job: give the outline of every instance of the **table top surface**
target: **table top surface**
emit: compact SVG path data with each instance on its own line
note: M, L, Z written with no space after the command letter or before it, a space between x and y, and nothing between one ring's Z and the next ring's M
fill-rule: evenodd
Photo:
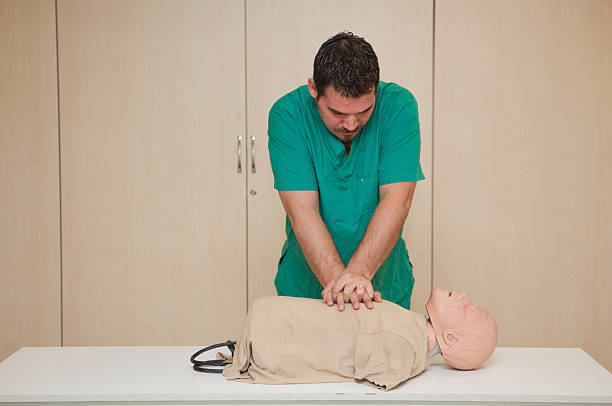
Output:
M428 370L386 392L356 382L311 384L273 385L251 384L226 380L221 374L212 374L193 371L190 356L201 348L188 346L136 347L23 347L0 364L0 402L144 401L168 402L173 401L260 401L264 400L287 401L314 401L381 400L398 401L544 402L612 403L612 374L580 348L548 348L498 347L490 358L481 368L470 371L455 370L444 363L440 356L435 357ZM202 355L198 359L213 358L214 350Z

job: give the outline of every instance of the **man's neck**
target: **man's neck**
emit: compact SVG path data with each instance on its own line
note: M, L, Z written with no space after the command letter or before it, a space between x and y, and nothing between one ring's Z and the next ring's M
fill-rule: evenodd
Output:
M351 142L353 141L348 141L350 142L343 142L343 143L345 147L345 151L347 156L348 156L350 152Z

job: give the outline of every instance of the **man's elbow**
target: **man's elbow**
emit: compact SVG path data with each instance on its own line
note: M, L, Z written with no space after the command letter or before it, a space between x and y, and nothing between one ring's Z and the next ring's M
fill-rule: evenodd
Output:
M390 187L381 190L381 202L387 199L391 201L396 210L398 210L405 217L407 216L410 210L415 189L415 183L407 183L405 184L396 184Z
M401 207L403 208L402 212L404 216L406 218L410 210L412 201L412 196L407 197L409 198L404 199L404 201Z
M295 219L309 216L311 214L317 214L319 211L319 207L318 192L310 191L279 191L279 196L292 225Z

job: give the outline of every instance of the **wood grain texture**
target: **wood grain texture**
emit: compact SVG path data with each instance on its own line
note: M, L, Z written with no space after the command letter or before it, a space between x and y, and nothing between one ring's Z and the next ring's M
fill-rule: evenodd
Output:
M55 8L53 0L20 1L16 0L0 0L0 312L0 362L22 346L61 346L59 153L58 140L57 85L55 26Z
M608 1L457 1L441 0L436 3L434 158L434 286L469 291L472 301L488 309L498 320L500 346L542 346L581 347L610 370L612 366L612 351L607 342L612 333L611 257L612 245L612 159L612 123L610 112L612 108L612 3Z
M205 345L239 336L246 313L246 223L244 173L237 174L237 135L244 135L244 6L242 1L58 1L62 170L64 317L64 345Z

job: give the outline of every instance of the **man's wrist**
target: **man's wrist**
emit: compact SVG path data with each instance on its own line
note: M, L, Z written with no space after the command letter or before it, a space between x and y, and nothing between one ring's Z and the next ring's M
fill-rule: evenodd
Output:
M371 278L368 272L363 270L357 269L353 269L356 267L351 267L350 264L349 265L346 269L347 271L357 273L363 276L369 280L371 280Z
M330 280L336 279L339 275L343 274L343 273L348 269L343 266L337 266L339 267L335 267L332 271Z

